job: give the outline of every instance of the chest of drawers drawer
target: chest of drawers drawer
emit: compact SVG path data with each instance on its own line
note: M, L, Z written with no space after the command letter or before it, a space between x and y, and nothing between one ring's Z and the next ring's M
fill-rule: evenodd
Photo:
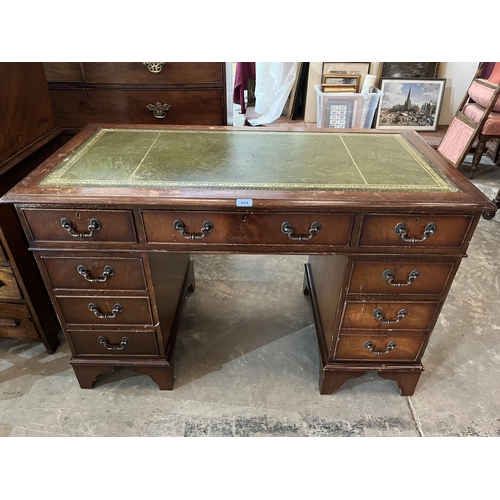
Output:
M354 261L348 287L348 294L387 295L434 295L439 296L444 293L448 284L452 278L456 265L454 261L442 262L420 261L409 262L397 261L382 262L378 261Z
M7 266L0 266L0 300L13 300L22 299L22 295L18 285L17 281L11 268Z
M159 353L155 331L138 332L123 330L117 331L101 330L95 329L90 331L83 331L69 330L68 335L75 351L75 355L106 356L136 356L138 355L157 356Z
M364 330L368 329L376 331L385 331L393 329L402 330L429 330L433 324L438 314L440 303L431 301L427 302L409 301L365 301L361 302L345 301L341 327L341 334L344 329L360 329Z
M407 333L395 332L391 332L384 335L374 335L373 332L367 331L354 335L341 335L339 336L334 359L338 361L373 361L377 362L392 361L416 361L422 352L427 335L416 332Z
M31 319L31 316L28 307L24 304L12 304L7 303L1 304L0 311L0 329L4 335L13 338L38 338L38 334L35 326Z
M124 258L76 257L57 257L43 255L41 259L49 276L54 291L61 290L123 290L146 291L147 289L142 259L138 258Z
M466 215L414 215L406 214L398 215L376 214L368 214L364 216L359 243L359 247L404 247L433 248L437 247L455 249L461 249L466 243L466 238L474 218Z
M340 245L344 246L349 243L353 218L353 214L331 214L327 213L317 214L291 213L247 213L189 212L143 211L143 218L147 241L151 243L178 243L195 242L202 240L204 244L254 244L271 245L290 244L291 239L298 245Z
M169 90L159 89L78 89L55 89L51 91L53 99L56 118L60 126L71 128L75 127L82 128L89 123L132 123L163 125L187 125L195 123L199 125L222 125L225 119L222 103L224 98L223 89L173 89Z
M81 242L89 243L94 242L137 242L133 219L131 211L123 210L115 210L111 211L101 210L92 211L67 209L50 209L46 210L27 209L23 211L35 242L71 242L77 244Z
M84 66L87 83L130 84L169 85L200 84L219 84L224 82L221 63L207 62L188 63L182 62L149 63L131 62L85 62Z
M138 325L151 326L153 323L150 304L148 297L99 296L88 296L84 297L68 296L57 296L56 299L62 313L64 320L67 325L109 325L113 326L122 325Z

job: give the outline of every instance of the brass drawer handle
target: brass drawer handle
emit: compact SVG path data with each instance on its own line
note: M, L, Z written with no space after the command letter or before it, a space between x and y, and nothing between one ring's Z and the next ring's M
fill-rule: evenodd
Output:
M402 282L394 282L394 276L390 270L385 270L382 275L382 278L387 281L389 285L397 287L403 287L408 286L415 280L420 276L420 274L418 270L412 270L409 274L408 279L406 283Z
M179 232L184 238L189 239L202 239L208 234L213 231L214 227L213 223L210 221L204 221L201 231L201 235L187 234L185 231L185 225L182 220L176 219L173 224L175 230Z
M156 74L160 73L163 67L166 63L167 62L142 62L142 65L146 67L151 73Z
M162 104L158 101L157 100L156 104L149 104L145 107L150 111L151 111L154 117L158 119L162 119L166 117L167 113L171 107L171 105L166 103L167 104Z
M102 226L99 220L92 218L90 221L88 228L88 232L80 233L74 230L74 224L66 218L61 218L61 225L71 236L80 238L89 237L93 236L96 232L100 230Z
M105 282L114 275L114 270L111 266L107 265L104 268L104 270L101 276L96 278L92 278L90 274L84 265L79 265L77 268L77 272L82 276L83 276L86 281L91 282Z
M396 347L396 342L392 341L388 343L385 351L374 351L375 347L372 341L367 341L364 343L364 347L370 350L370 353L377 355L383 355L387 354L393 349Z
M123 350L125 346L126 345L130 343L130 339L127 337L122 337L121 342L118 344L110 344L105 337L101 336L98 337L98 342L102 345L108 350L112 350L114 351L119 350Z
M322 228L321 222L313 222L310 227L309 232L309 236L293 236L293 230L292 225L289 221L284 221L281 226L281 231L288 236L291 240L300 241L305 241L309 240L315 236Z
M123 308L119 303L115 304L110 314L103 314L94 303L89 303L88 306L89 310L93 312L95 316L101 319L111 319L115 318L118 314L122 312Z
M407 231L406 226L404 222L399 222L395 227L395 232L400 235L401 238L404 242L413 243L423 242L436 231L437 227L436 227L435 223L431 222L427 224L424 230L423 236L420 238L407 238Z
M20 321L19 320L14 318L15 319L0 319L0 326L12 327L16 327L20 325Z
M379 309L378 308L373 311L373 316L377 319L379 323L386 324L394 324L399 323L407 314L408 316L408 311L405 309L401 309L397 314L397 316L395 320L389 320L384 317L384 313Z

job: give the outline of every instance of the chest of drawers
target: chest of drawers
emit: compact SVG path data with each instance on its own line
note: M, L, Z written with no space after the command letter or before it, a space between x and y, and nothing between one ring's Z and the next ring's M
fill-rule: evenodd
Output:
M62 131L56 127L42 65L41 63L0 63L0 195L4 194L33 170L62 144ZM11 338L43 342L48 352L54 352L59 343L58 334L59 326L45 288L32 255L28 250L28 243L13 206L8 204L0 205L0 337Z
M122 62L98 63L94 62L76 63L53 63L43 63L57 124L73 134L90 123L170 124L185 125L223 125L227 124L225 62L174 62L158 63Z
M318 339L320 359L320 392L331 393L348 379L374 369L380 376L396 381L403 395L412 394L423 369L421 361L440 311L482 212L494 210L494 205L414 134L364 133L305 132L237 131L226 128L140 127L101 128L92 125L84 131L2 200L14 202L72 352L71 364L82 387L91 388L97 376L122 365L150 376L163 389L172 389L175 339L185 299L196 288L190 253L278 253L310 255L305 267L304 292L310 296ZM369 177L369 167L356 158L367 158L363 148L375 147L386 140L415 159L414 169L405 173L405 180L362 183L355 169ZM119 160L132 166L122 169L108 168L113 159L104 152L127 139L137 145ZM387 158L385 165L389 179L399 166ZM148 139L151 143L146 153L138 153ZM247 159L248 146L259 153Z

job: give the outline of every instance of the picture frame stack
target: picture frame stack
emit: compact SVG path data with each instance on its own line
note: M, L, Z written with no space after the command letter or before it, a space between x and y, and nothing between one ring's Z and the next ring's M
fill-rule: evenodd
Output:
M359 92L361 75L359 74L349 74L345 73L341 74L323 74L321 89L322 87L322 92L327 93L340 92L355 93Z

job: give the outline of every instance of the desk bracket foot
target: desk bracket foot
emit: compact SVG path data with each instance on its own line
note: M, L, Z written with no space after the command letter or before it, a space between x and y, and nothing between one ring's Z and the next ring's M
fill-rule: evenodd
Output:
M324 395L331 394L337 389L343 385L346 381L352 378L356 378L364 375L367 371L326 371L320 366L320 377L319 382L320 394Z
M378 371L378 375L383 378L392 380L396 381L401 392L401 396L411 396L413 395L421 374L421 371L417 372L400 372Z
M92 389L98 377L103 374L113 372L114 368L113 366L73 366L74 372L79 384L82 389Z

